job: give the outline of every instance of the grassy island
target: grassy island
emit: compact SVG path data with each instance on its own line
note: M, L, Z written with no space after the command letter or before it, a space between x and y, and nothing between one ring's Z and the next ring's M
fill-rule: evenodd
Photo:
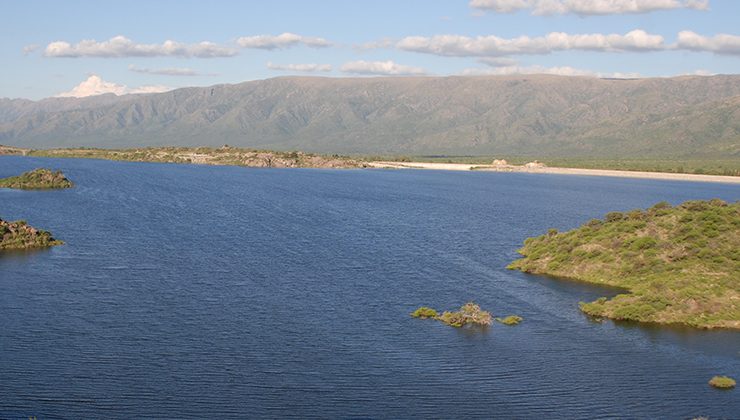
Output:
M611 298L603 297L591 303L581 303L580 307L586 314L614 319L661 323L675 323L704 328L727 328L740 329L740 202L729 204L721 200L715 199L708 201L689 201L673 208L664 201L647 210L608 213L603 220L594 219L579 228L561 233L554 229L539 237L527 239L519 252L525 257L510 264L509 268L531 273L574 279L592 283L621 287L630 291Z
M730 389L736 387L736 381L730 377L724 376L714 376L709 382L710 385L716 388L723 389Z
M53 238L49 232L31 227L24 221L20 221L10 222L0 219L0 251L7 250L21 249L44 248L63 244L63 242Z
M73 186L72 182L67 179L60 171L53 171L43 168L39 168L22 174L18 176L0 179L0 188L29 189L58 189L69 188Z
M454 327L462 327L466 325L479 325L486 326L490 325L492 321L492 317L490 313L481 309L480 306L472 302L469 302L462 306L459 311L444 311L440 316L435 309L427 307L420 307L410 315L413 317L424 319L434 319Z

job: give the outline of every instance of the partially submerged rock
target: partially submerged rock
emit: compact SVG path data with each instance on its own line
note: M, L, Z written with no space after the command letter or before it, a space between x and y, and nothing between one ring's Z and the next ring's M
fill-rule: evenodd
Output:
M72 182L65 177L61 171L53 171L43 168L39 168L22 174L18 176L0 179L0 187L19 189L56 189L69 188L73 186Z
M30 226L24 221L20 221L10 222L0 219L0 251L4 250L21 249L44 248L63 244L63 242L52 237L51 233L46 231L37 229Z

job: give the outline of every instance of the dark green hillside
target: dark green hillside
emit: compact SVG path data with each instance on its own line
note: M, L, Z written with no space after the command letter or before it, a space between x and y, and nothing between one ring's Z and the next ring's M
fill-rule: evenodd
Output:
M581 309L588 314L617 319L664 323L677 323L706 328L740 328L740 202L730 204L717 199L709 201L689 201L675 207L662 202L645 211L638 210L608 213L603 220L595 219L576 229L560 233L553 229L543 236L527 239L520 253L525 257L512 263L509 268L537 274L543 274L626 288L630 293L581 304Z

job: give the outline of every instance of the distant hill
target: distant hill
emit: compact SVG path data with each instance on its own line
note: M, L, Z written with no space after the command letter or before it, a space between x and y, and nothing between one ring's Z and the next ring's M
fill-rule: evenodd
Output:
M537 75L517 76L364 78L287 77L202 88L185 88L158 94L116 96L111 94L85 98L50 98L39 101L0 99L0 144L36 148L85 146L111 148L170 145L183 146L235 146L279 150L300 150L324 153L490 155L511 155L549 157L705 157L740 158L740 76L686 77L623 80Z

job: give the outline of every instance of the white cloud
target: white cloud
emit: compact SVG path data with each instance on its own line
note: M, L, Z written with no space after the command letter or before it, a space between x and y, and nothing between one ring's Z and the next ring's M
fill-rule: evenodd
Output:
M329 72L332 70L332 66L329 64L316 64L312 63L302 64L277 64L270 62L267 63L267 68L271 70L285 71L298 72Z
M492 67L509 67L517 65L517 60L505 57L485 57L478 60L480 62L488 65Z
M427 73L423 68L398 64L392 61L364 61L354 61L343 64L340 70L345 73L372 75L423 75Z
M72 58L83 57L102 57L106 58L121 57L145 57L164 56L210 58L219 57L229 57L237 54L236 50L205 41L200 43L186 44L168 40L160 44L138 44L127 38L119 35L112 38L107 41L84 40L74 45L64 41L58 41L48 44L43 55L50 57L68 57Z
M718 74L709 70L703 69L699 69L689 73L684 73L684 75L703 76L713 76Z
M22 51L25 56L34 52L40 48L40 45L36 44L31 44L23 47Z
M704 36L691 31L679 31L676 47L680 49L684 49L694 51L703 51L712 52L716 54L733 55L740 55L740 36L725 34L718 34L712 37Z
M518 74L525 75L543 74L567 76L583 76L605 78L639 78L642 76L638 73L603 73L580 69L567 66L545 67L537 65L529 66L515 66L503 66L492 68L486 68L482 69L476 68L472 68L466 69L461 72L462 75L514 75Z
M393 48L398 41L391 38L385 38L378 41L374 41L365 43L355 46L356 49L362 50L390 48Z
M493 11L499 13L512 13L521 10L529 10L535 15L576 14L582 16L624 14L639 14L662 10L682 9L709 10L709 0L471 0L469 5L476 9Z
M157 93L171 90L171 88L163 86L143 86L135 88L130 88L125 85L105 81L96 75L90 75L87 79L69 91L58 94L57 97L84 97L112 93L116 95L143 93Z
M244 37L238 38L236 42L241 48L248 48L265 49L269 50L286 48L302 44L314 48L328 47L332 44L325 39L316 37L307 37L287 32L276 36L270 35L263 35Z
M458 35L439 35L431 37L424 37L416 36L404 38L396 44L399 49L416 52L448 56L495 56L525 54L548 54L555 51L578 50L611 52L634 51L652 51L664 49L663 37L659 35L654 35L638 29L624 34L569 34L561 32L552 32L543 37L534 37L522 36L515 38L507 39L494 36L479 36L474 38Z
M200 73L195 70L188 68L180 68L176 67L172 68L163 68L157 69L143 68L133 65L129 65L128 68L130 71L139 73L156 75L173 76L214 76L218 74L212 73Z

